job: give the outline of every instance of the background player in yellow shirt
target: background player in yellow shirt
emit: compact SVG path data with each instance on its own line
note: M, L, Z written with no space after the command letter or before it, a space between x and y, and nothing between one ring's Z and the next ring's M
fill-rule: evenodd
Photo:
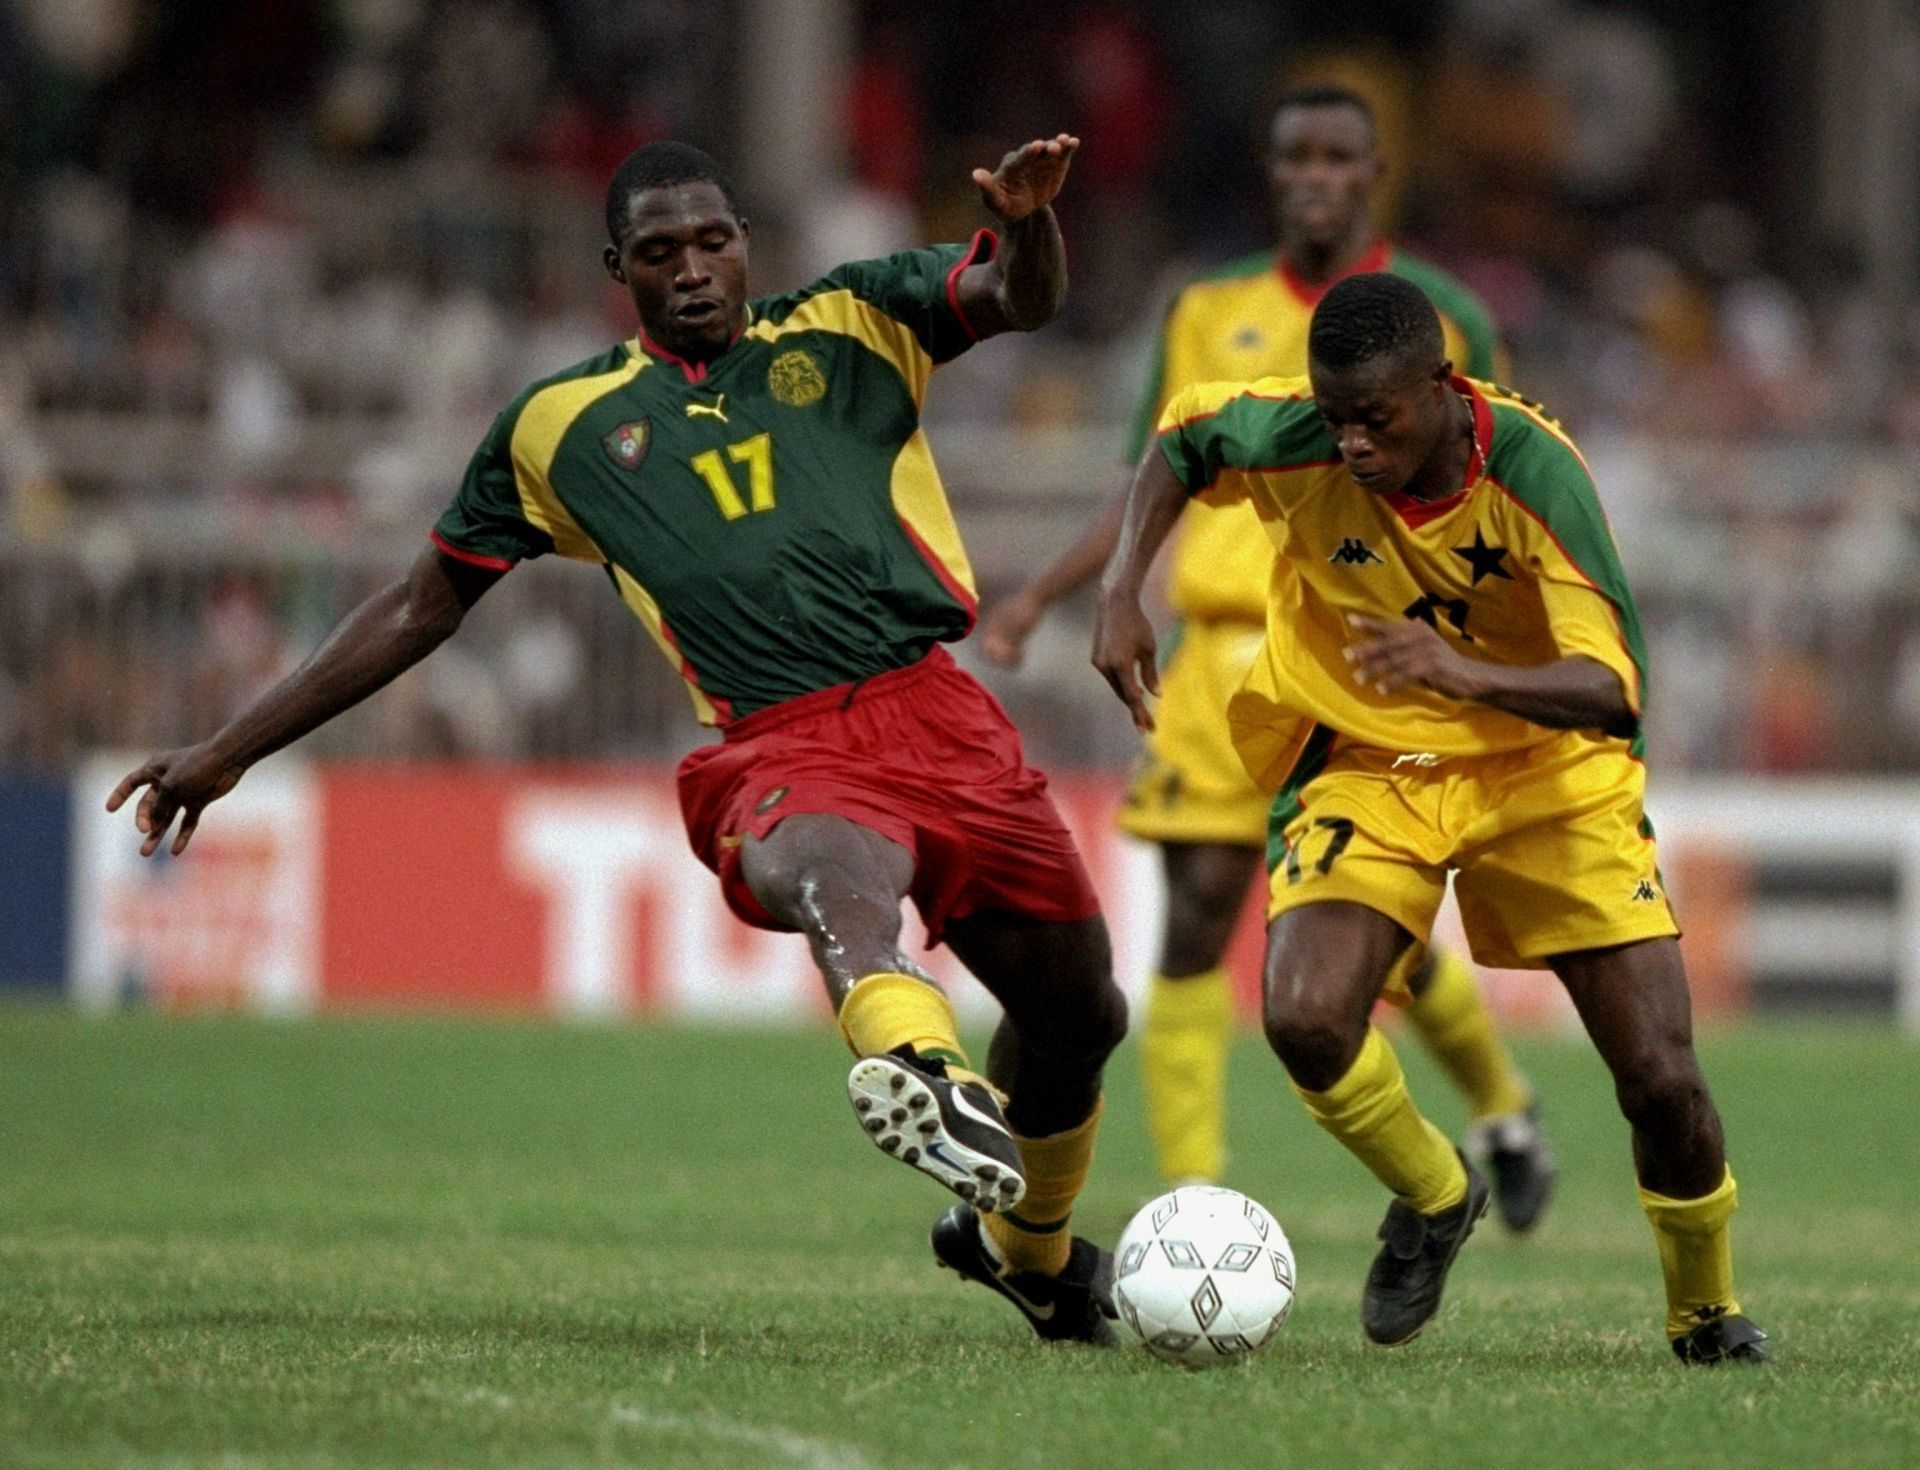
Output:
M1157 719L1119 820L1123 830L1161 845L1168 897L1160 966L1149 987L1140 1044L1150 1123L1160 1170L1169 1182L1218 1181L1225 1167L1224 1082L1233 1013L1224 956L1265 847L1268 796L1250 781L1230 741L1225 705L1262 641L1272 550L1249 505L1192 505L1182 517L1168 592L1182 623L1164 673ZM1383 173L1371 110L1358 94L1329 86L1283 97L1272 117L1268 174L1279 249L1247 257L1190 283L1173 302L1131 438L1127 459L1137 460L1169 398L1192 383L1304 373L1308 324L1315 305L1332 283L1357 271L1387 270L1417 282L1439 305L1447 355L1472 377L1501 377L1495 334L1486 308L1456 281L1376 236L1370 202ZM1410 1023L1463 1091L1475 1116L1466 1147L1490 1172L1501 1217L1515 1231L1535 1225L1552 1192L1553 1164L1534 1112L1532 1094L1501 1043L1468 967L1455 955L1412 956ZM1118 539L1120 499L1109 515L1028 586L986 614L982 648L1001 662L1017 662L1027 637L1049 604L1094 577Z
M1643 805L1644 652L1637 613L1585 462L1554 420L1508 391L1453 375L1433 305L1402 277L1374 272L1338 282L1316 308L1309 336L1310 377L1197 385L1173 397L1129 494L1119 544L1104 576L1092 659L1148 731L1156 642L1138 597L1154 555L1190 496L1249 502L1277 552L1263 650L1229 706L1236 745L1252 776L1279 789L1272 811L1264 1020L1268 1037L1311 1115L1394 1192L1361 1303L1366 1335L1389 1347L1412 1340L1436 1312L1450 1265L1488 1201L1487 1182L1414 1107L1392 1049L1368 1018L1404 953L1425 940L1451 874L1476 959L1554 970L1613 1075L1666 1282L1668 1339L1684 1362L1765 1361L1766 1339L1734 1297L1728 1223L1737 1202L1719 1120L1692 1048L1688 987Z

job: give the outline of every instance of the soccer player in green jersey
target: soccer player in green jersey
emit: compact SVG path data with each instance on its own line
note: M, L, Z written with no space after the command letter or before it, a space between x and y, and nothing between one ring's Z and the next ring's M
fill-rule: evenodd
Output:
M598 565L683 677L698 716L723 736L682 763L678 784L689 840L745 923L806 935L855 1061L847 1091L872 1141L961 1196L932 1231L937 1260L1013 1301L1042 1338L1111 1341L1110 1264L1067 1225L1092 1159L1103 1063L1126 1029L1098 901L1072 841L999 705L944 652L974 622L974 580L918 421L931 371L988 335L1041 328L1057 313L1066 285L1064 250L1051 208L1079 141L1065 134L1029 143L972 177L1005 233L846 265L805 289L755 301L747 297L749 225L714 160L684 144L652 144L627 158L609 185L605 270L630 293L641 325L636 338L526 389L497 418L411 571L350 614L309 660L202 743L152 758L119 783L109 810L145 787L134 817L151 855L180 818L171 851L184 852L205 809L259 761L372 693L450 638L479 597L518 561L552 552ZM900 946L900 902L907 897L1005 1008L982 1077L960 1047L948 998Z

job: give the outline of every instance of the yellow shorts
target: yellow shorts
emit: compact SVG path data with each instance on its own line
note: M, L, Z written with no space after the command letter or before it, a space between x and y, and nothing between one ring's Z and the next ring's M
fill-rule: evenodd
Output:
M1442 758L1342 745L1322 726L1314 732L1273 805L1269 844L1269 917L1315 901L1350 901L1375 909L1400 923L1424 947L1450 874L1474 960L1495 968L1542 968L1553 955L1679 934L1658 870L1655 842L1643 815L1644 767L1620 745L1570 731L1516 753Z
M1264 626L1260 623L1187 619L1161 674L1161 695L1155 709L1156 729L1148 736L1117 822L1122 831L1156 842L1225 843L1259 848L1266 843L1270 799L1250 779L1231 738L1225 710L1263 644Z

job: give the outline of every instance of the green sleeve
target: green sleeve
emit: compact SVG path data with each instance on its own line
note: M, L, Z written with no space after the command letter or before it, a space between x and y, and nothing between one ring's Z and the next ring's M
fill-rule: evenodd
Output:
M1162 418L1158 445L1175 475L1191 495L1207 491L1226 469L1279 471L1337 460L1338 454L1311 399L1299 396L1269 397L1254 391L1258 385L1196 384L1172 398Z
M979 339L960 309L957 290L958 276L970 265L993 259L999 245L996 235L983 228L966 244L942 244L841 266L822 281L821 289L846 289L911 330L936 365L953 360Z
M555 544L545 532L527 521L523 512L511 455L512 434L522 405L518 401L498 416L474 453L454 499L435 524L431 539L451 556L503 570L517 562L553 552Z

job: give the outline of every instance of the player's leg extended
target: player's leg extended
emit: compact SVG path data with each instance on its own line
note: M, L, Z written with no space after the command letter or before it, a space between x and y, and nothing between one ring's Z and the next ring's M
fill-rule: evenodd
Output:
M1489 1175L1499 1216L1510 1230L1523 1233L1537 1224L1552 1194L1557 1170L1540 1122L1531 1087L1510 1058L1468 963L1453 951L1429 948L1407 984L1413 998L1404 1013L1409 1024L1468 1102L1474 1118L1464 1149Z
M1324 902L1295 907L1279 914L1269 926L1263 1016L1266 1034L1311 1115L1396 1195L1380 1231L1384 1245L1370 1272L1363 1300L1363 1324L1370 1339L1388 1346L1412 1340L1438 1308L1447 1270L1487 1202L1487 1186L1413 1103L1393 1048L1367 1018L1387 974L1413 937L1393 919L1356 902Z
M1016 1146L996 1098L965 1055L948 998L900 949L900 906L913 877L913 857L904 847L843 817L804 813L787 819L763 838L747 838L741 850L741 873L756 900L776 919L806 935L856 1063L848 1083L864 1127L877 1145L989 1210L1017 1200L1024 1186Z
M1158 971L1149 982L1140 1037L1140 1056L1150 1129L1161 1176L1170 1183L1218 1182L1224 1171L1225 1074L1233 1030L1233 1011L1229 976L1222 962L1261 861L1261 847L1227 843L1165 841L1161 847L1168 902Z
M949 923L948 943L1005 1009L989 1051L989 1074L1008 1097L1006 1114L1014 1131L1026 1180L1026 1193L1015 1208L984 1217L963 1206L950 1210L934 1227L933 1245L941 1263L1013 1300L1042 1337L1097 1342L1111 1341L1110 1257L1093 1244L1070 1233L1070 1213L1090 1171L1101 1110L1101 1072L1126 1030L1126 1002L1112 980L1110 948L1103 918L1059 923L991 909Z
M1658 1243L1668 1302L1666 1329L1677 1353L1686 1361L1766 1360L1765 1335L1742 1315L1734 1292L1729 1221L1736 1207L1736 1186L1725 1156L1722 1126L1693 1049L1689 995L1677 941L1664 937L1610 948L1553 956L1552 963L1614 1079L1619 1104L1630 1125L1641 1199Z

